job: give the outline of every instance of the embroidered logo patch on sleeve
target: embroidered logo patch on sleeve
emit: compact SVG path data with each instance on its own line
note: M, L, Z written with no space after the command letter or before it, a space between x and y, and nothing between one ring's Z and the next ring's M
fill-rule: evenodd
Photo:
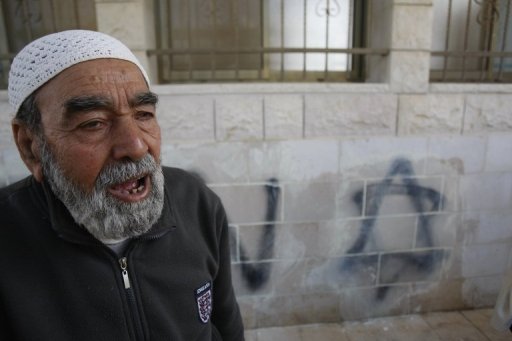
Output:
M199 288L195 290L195 293L198 310L200 321L205 324L209 322L211 316L212 308L212 286L211 282L207 282Z

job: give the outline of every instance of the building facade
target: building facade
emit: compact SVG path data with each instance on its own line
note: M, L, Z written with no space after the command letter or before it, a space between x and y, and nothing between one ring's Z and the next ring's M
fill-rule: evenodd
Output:
M233 82L155 84L151 87L160 97L158 112L162 133L163 164L196 171L223 200L231 223L233 277L246 328L361 319L380 316L493 306L504 274L511 265L512 229L512 85L504 81L433 81L445 67L433 52L435 46L443 46L438 30L438 5L434 0L384 0L373 2L371 27L366 26L375 54L366 60L364 82ZM96 29L119 38L135 52L155 80L159 80L158 34L155 30L155 3L148 0L94 0ZM7 91L1 90L0 103L0 183L9 184L28 174L12 141L10 123L13 113L7 102ZM508 16L505 8L492 8L504 18ZM332 0L323 9L330 9L336 1ZM507 54L497 55L507 62Z

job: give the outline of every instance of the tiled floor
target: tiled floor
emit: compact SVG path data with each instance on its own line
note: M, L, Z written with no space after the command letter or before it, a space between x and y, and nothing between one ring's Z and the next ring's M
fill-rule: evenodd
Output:
M269 328L249 330L246 331L246 341L329 341L333 340L340 341L386 341L390 340L397 341L440 341L465 340L469 341L486 340L498 341L505 340L512 340L512 332L496 332L489 324L489 320L492 313L490 309L437 313L432 313L424 315L413 315L372 319L364 322L353 322L307 325L288 327Z

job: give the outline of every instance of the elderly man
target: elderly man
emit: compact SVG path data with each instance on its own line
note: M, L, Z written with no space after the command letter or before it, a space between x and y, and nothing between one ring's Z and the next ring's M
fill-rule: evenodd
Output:
M228 226L225 213L219 199L208 188L184 171L160 166L160 131L155 110L157 96L148 89L148 76L128 48L112 37L93 31L71 30L46 36L27 45L13 60L9 80L9 100L16 114L12 124L13 135L21 157L33 175L0 191L0 340L243 340L243 326L231 283Z

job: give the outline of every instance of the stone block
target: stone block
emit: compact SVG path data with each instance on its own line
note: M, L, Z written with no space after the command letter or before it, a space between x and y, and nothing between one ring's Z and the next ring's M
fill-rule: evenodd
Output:
M494 306L501 284L501 276L484 276L486 277L470 278L465 280L463 286L463 298L467 305L472 307L473 309L490 307Z
M399 135L420 134L428 134L459 133L462 131L462 126L464 106L464 97L461 95L445 94L437 94L433 95L403 95L399 97Z
M339 142L335 140L289 140L291 141L256 143L250 144L249 157L250 177L252 181L265 181L271 178L277 178L280 182L315 181L328 181L337 179L338 172Z
M427 174L447 174L449 175L479 173L484 169L486 154L486 138L483 136L452 136L437 136L429 138L428 147L428 158L426 168Z
M433 5L433 1L435 0L392 0L394 1L394 5Z
M239 226L235 225L229 225L229 233L230 237L229 242L230 248L231 262L232 264L239 263L240 261L240 255L239 248L240 241Z
M318 231L318 225L313 223L295 224L277 224L273 223L268 225L248 225L239 227L240 241L240 245L243 249L242 253L251 261L256 261L278 259L298 259L310 257L314 254L317 247Z
M232 96L221 96L217 97L215 102L216 124L216 136L217 140L223 141L227 140L231 141L242 140L263 140L263 102L261 96L253 95L234 95Z
M443 261L446 254L445 250L441 249L431 249L429 250L406 252L398 252L382 254L379 275L379 283L386 284L412 282L435 281L439 280L443 265Z
M225 208L230 222L237 224L243 223L247 224L261 222L265 222L267 207L267 194L264 183L260 185L212 185L211 187L213 191L217 193L221 199ZM281 202L279 202L277 208L276 221L282 221Z
M303 97L299 95L265 95L264 100L265 138L266 139L295 139L303 137L303 118L304 114Z
M443 176L443 189L442 194L443 192L442 203L442 211L447 212L459 212L461 209L461 202L459 186L459 176Z
M241 314L244 327L246 330L246 334L248 329L253 329L257 327L256 311L255 307L258 306L258 302L260 299L260 297L248 296L237 296L237 302L239 306Z
M271 279L274 295L281 295L300 294L304 292L304 288L303 284L306 268L306 261L297 258L294 260L278 261L273 264Z
M348 220L327 221L319 223L317 243L318 243L313 255L314 257L321 258L328 258L344 256L357 238L360 230L361 220L357 219L346 219Z
M157 110L158 114L158 120L161 128L162 140L167 143L178 140L202 140L213 141L215 138L214 128L213 99L208 97L188 96L160 96Z
M29 170L28 170L26 166L23 162L19 154L17 149L4 149L2 153L3 164L5 168L5 174L7 177L7 183L13 183L31 174Z
M469 278L483 276L501 275L506 270L508 263L508 258L512 243L501 243L499 244L482 244L465 246L462 250L462 276L465 278Z
M483 174L466 175L461 177L459 183L460 189L461 205L462 211L496 211L502 209L509 209L512 205L512 191L509 190L512 188L512 173L481 173Z
M457 242L457 238L462 232L461 219L460 215L455 213L456 214L441 214L422 216L417 217L417 227L415 248L434 247L454 247Z
M292 222L310 222L330 220L335 218L336 212L336 184L327 182L325 183L312 183L290 184L284 186L284 191L283 196L286 200L284 205L284 220Z
M397 112L397 99L396 95L390 94L310 94L305 96L305 137L317 137L334 136L339 137L369 135L392 135L395 133Z
M471 308L464 302L462 292L463 280L443 280L439 282L429 283L415 283L412 287L412 293L410 299L412 313L423 313L440 311L459 310Z
M284 224L276 225L275 248L275 259L299 259L312 257L316 254L318 249L319 227L317 223L305 223L301 224Z
M510 227L512 224L512 213L506 211L504 212L468 212L463 215L463 229L462 233L463 243L466 245L497 243L512 243L512 230Z
M390 53L390 82L391 90L395 92L408 93L424 93L428 92L430 72L430 52L426 51L394 51Z
M311 259L308 264L308 268L304 280L304 284L307 289L312 292L337 292L344 288L353 287L365 287L374 286L377 280L378 262L379 258L377 254L371 255L348 255L344 257L321 259Z
M402 285L380 286L368 288L352 288L343 290L340 295L340 311L341 319L345 321L349 321L366 319L394 315L401 315L408 314L410 310L409 305L410 285ZM354 336L354 333L351 329L349 324L343 324L347 332ZM367 340L367 333L361 340Z
M364 216L371 217L401 214L414 214L433 213L441 211L442 187L443 182L441 177L434 177L430 178L418 178L386 179L376 182L368 181L366 187L364 199L361 199L364 205Z
M512 154L512 133L508 132L510 133L504 134L492 134L488 136L487 150L485 166L485 171L490 172L512 172L512 158L510 157Z
M337 294L321 293L308 295L295 295L273 296L263 297L256 308L257 312L258 327L280 326L304 324L323 322L339 322L339 300Z
M234 290L237 297L254 297L264 295L272 295L272 284L270 280L261 281L258 285L253 283L254 279L255 278L251 278L244 272L244 267L247 267L245 269L260 269L267 266L271 270L273 266L273 262L266 261L262 262L249 262L233 264L232 267L232 281Z
M172 166L182 168L199 174L208 183L220 183L247 182L249 179L248 147L244 144L239 142L227 143L203 143L181 142L182 143L163 144L162 149L162 161L164 165Z
M0 161L0 188L7 186L9 184L9 180L6 167L5 166L2 161L1 163ZM1 161L1 157L0 160Z
M365 189L365 181L356 181L343 180L339 182L337 196L337 218L340 219L354 218L361 217L363 213L363 206L360 198L362 198L361 194L363 194Z
M462 272L463 257L463 253L464 253L462 244L460 240L457 240L456 246L450 249L447 249L450 255L445 260L443 271L441 275L441 280L445 281L448 280L452 280L463 279Z
M318 248L319 256L332 256L379 252L387 252L412 248L415 234L416 217L412 216L405 216L401 217L382 217L374 219L356 219L344 220L322 224L319 229Z
M147 44L145 22L144 12L145 8L143 1L133 2L128 2L102 2L96 4L96 18L99 31L114 36L125 44L131 49L140 50L147 48Z
M345 140L341 142L340 169L340 173L343 178L359 178L367 177L382 178L392 175L390 174L394 169L398 176L412 176L424 174L425 159L427 151L427 139L422 137L407 137L403 138L389 137L374 137L370 139Z
M506 94L468 94L466 97L466 107L464 125L464 133L490 132L495 131L510 131L512 128L512 99L510 95Z
M427 50L431 48L432 33L431 30L427 30L424 28L432 25L432 6L400 6L395 3L393 14L392 37L392 43L391 48L396 49Z
M14 116L13 110L7 100L7 97L4 101L0 97L0 147L3 148L13 147L14 143L11 125L11 121Z

